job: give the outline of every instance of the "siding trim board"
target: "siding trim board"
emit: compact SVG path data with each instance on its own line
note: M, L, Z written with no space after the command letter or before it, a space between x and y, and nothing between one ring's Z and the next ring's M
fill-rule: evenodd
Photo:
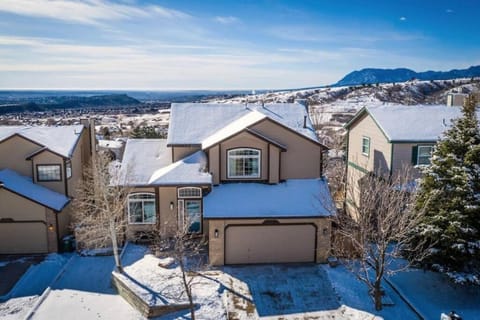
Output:
M364 168L350 161L348 161L348 166L350 166L362 172L362 173L369 174L370 172Z

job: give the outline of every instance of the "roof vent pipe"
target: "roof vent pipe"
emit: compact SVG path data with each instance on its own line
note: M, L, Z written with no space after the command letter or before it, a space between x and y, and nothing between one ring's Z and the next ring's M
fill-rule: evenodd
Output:
M304 121L303 128L307 128L307 117L305 114L304 119Z

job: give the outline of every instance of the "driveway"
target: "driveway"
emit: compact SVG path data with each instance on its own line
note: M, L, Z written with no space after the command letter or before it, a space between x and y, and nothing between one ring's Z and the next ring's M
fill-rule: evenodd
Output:
M259 317L264 317L275 316L292 314L334 310L340 307L339 300L325 271L321 266L313 264L309 265L303 264L287 264L283 265L256 265L232 267L225 267L224 272L230 276L246 284L249 289Z
M44 259L44 255L19 256L17 255L6 255L4 256L0 256L0 297L5 295L9 293L16 283L28 269L32 265L40 263Z

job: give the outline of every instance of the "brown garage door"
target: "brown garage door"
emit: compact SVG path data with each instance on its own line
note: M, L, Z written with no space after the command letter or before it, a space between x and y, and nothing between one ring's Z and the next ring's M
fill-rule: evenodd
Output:
M231 264L275 263L298 262L315 262L316 234L316 227L311 224L296 224L294 225L259 225L237 226L231 225L226 228L225 233L225 264Z
M29 222L27 223L0 223L0 254L12 254L35 253L45 253L48 251L47 236L47 232L45 224L40 222Z

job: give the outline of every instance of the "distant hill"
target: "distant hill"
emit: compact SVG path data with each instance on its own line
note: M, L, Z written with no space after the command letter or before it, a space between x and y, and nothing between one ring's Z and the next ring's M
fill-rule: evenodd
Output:
M448 71L436 71L416 72L410 69L403 68L391 69L380 69L368 68L358 71L354 71L348 74L334 85L339 86L344 86L381 83L403 82L414 79L421 80L446 80L460 78L480 77L480 66L472 66L467 69L455 69Z
M64 96L42 97L41 100L33 101L21 101L16 103L0 101L0 114L3 114L15 112L37 112L55 109L65 109L88 108L113 107L126 106L135 106L142 103L138 100L133 98L125 94L109 94L111 95L87 96L89 97L81 96Z

